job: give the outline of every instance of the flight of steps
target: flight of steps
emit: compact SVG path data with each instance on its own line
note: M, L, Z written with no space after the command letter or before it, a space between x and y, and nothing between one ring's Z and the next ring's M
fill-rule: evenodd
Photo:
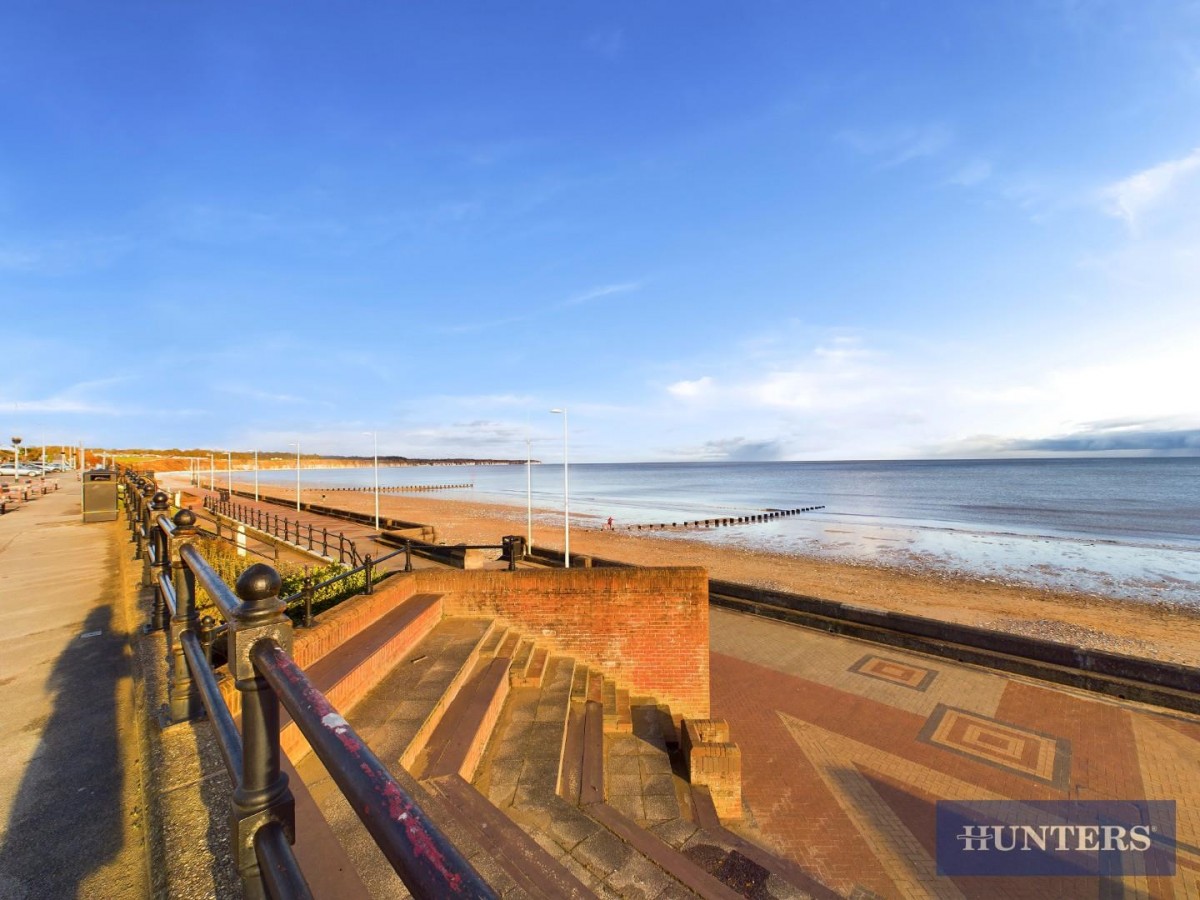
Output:
M356 687L346 695L358 695L341 710L356 731L500 895L507 897L801 897L813 895L795 887L805 876L724 828L677 771L675 728L669 710L644 697L635 698L600 671L551 652L524 635L486 619L444 617L429 623L430 597L402 612L388 613L397 633L387 636L383 617L308 670ZM324 846L321 868L347 869L346 885L336 890L339 897L401 898L408 894L314 754L296 761L298 833L305 833L301 813L324 819L312 832L336 834L336 846ZM349 657L361 652L374 684L366 690ZM405 648L386 671L380 671L378 655L382 647Z

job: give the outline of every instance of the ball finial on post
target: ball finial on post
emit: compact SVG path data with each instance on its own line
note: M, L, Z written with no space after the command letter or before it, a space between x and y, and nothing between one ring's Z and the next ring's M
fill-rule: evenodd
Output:
M242 601L245 612L250 615L272 613L279 607L279 593L282 587L282 579L275 569L265 563L255 563L247 568L238 578L235 587L236 594Z

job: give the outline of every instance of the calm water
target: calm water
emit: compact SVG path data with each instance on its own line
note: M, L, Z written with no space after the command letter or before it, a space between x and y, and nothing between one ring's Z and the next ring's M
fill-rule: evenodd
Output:
M769 522L687 533L693 539L782 552L835 557L894 566L933 569L1121 597L1200 606L1200 458L1163 459L744 463L581 464L570 467L572 518L602 520L613 515L617 527L751 514L769 509L821 505L826 509ZM525 506L526 475L524 466L397 467L381 470L381 485L473 483L475 488L445 491L443 496ZM552 521L563 503L561 466L533 466L533 504L541 520ZM305 486L372 485L371 469L303 471ZM293 483L295 470L261 473L262 482Z

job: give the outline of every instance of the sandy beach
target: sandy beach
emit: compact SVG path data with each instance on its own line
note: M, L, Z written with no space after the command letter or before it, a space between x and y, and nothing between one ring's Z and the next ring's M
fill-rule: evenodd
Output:
M603 530L598 520L572 519L571 553L598 556L646 566L697 565L707 568L713 578L815 596L821 598L1042 637L1056 641L1192 665L1200 664L1200 613L1153 602L1132 602L1074 593L1047 591L1020 585L970 579L935 571L918 572L811 557L758 552L675 537ZM381 515L435 525L440 541L448 543L497 543L504 534L525 534L526 517L524 509L459 500L451 497L406 493L381 496ZM305 500L366 513L374 510L371 492L335 492L322 497L322 490L304 491ZM560 517L554 510L534 510L534 543L561 551L563 534Z

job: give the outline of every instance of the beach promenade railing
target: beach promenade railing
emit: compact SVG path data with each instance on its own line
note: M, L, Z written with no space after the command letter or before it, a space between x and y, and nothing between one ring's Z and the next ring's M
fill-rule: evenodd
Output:
M147 629L166 632L168 672L164 727L193 720L206 712L233 784L230 825L233 852L246 898L308 898L312 895L292 849L296 827L294 799L280 764L280 707L287 711L411 894L416 898L495 897L493 891L397 781L291 657L293 633L280 592L282 581L274 568L259 562L246 568L231 591L195 545L200 536L195 514L185 509L168 518L169 498L149 479L126 470L122 484L128 522L143 565L143 583L156 589ZM196 587L203 587L226 622L226 665L241 696L241 729L223 700L211 662L211 647L204 644L214 632L197 618Z
M359 566L363 564L363 558L353 540L340 532L331 533L326 527L317 528L310 522L304 523L259 507L242 504L221 496L215 497L209 495L203 500L205 509L253 528L260 532L282 540L295 546L321 555L327 558L335 558L344 565Z

